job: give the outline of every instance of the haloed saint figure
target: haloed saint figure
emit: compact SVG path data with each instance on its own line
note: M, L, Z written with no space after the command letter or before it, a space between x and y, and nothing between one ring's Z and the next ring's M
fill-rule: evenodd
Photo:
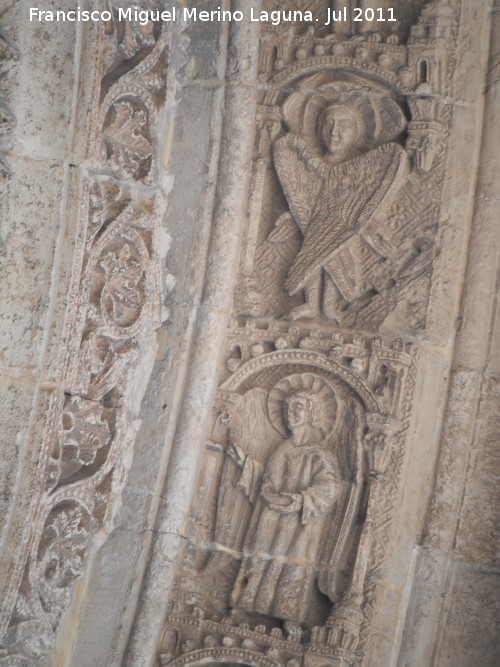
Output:
M232 607L247 611L283 619L287 633L300 636L301 626L307 618L316 589L316 571L322 540L323 527L334 505L337 493L336 465L333 451L327 444L327 436L335 421L336 405L332 391L321 378L317 378L307 387L308 376L293 376L295 388L285 381L281 399L281 417L289 436L272 453L261 474L255 474L259 468L255 461L233 444L230 454L242 469L242 477L252 481L244 486L249 497L255 496L254 506L243 549L243 560L232 591Z
M390 98L367 88L348 90L344 84L314 95L300 91L289 96L283 107L283 115L290 132L276 141L274 148L275 167L291 212L303 235L302 246L290 268L285 286L290 295L304 290L305 303L290 312L291 319L314 318L322 314L340 324L350 304L365 304L374 293L367 268L375 259L391 255L391 245L379 228L389 200L396 193L407 172L407 153L401 145L388 139L399 136L404 128L405 119L398 105Z

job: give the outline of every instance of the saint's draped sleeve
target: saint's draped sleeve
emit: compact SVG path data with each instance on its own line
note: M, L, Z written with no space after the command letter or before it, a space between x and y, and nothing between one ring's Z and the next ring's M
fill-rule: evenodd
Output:
M250 502L254 503L258 493L263 474L263 465L251 457L247 456L244 463L241 474L237 483L236 487L244 492L249 498Z
M266 501L270 508L279 513L288 513L289 509L286 505L276 505L273 501L272 496L283 494L284 492L288 498L291 492L284 491L283 486L284 479L283 475L285 468L286 454L290 449L289 441L284 441L281 445L271 456L265 469L263 476L263 480L260 492L261 497ZM296 495L298 500L301 500L299 494L291 494Z
M333 456L327 449L319 449L313 454L312 477L310 486L305 490L301 494L303 498L302 517L302 524L305 525L317 517L323 514L332 507L336 494L336 477Z

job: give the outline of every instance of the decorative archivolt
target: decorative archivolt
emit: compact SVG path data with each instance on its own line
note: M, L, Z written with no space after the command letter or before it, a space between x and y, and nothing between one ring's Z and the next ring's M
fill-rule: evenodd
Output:
M351 370L331 359L327 358L320 353L308 350L278 350L258 357L245 363L226 381L221 386L221 391L237 391L238 387L245 382L253 375L263 370L288 364L296 364L300 366L311 367L323 370L340 379L353 389L363 401L368 411L376 413L382 411L377 398L362 378Z
M223 664L240 665L248 667L280 667L279 663L265 656L253 655L249 655L248 651L236 648L206 648L194 652L170 662L163 663L173 667L185 667L189 666L196 667L203 665L212 665L214 666Z
M165 203L158 184L152 135L165 100L168 59L169 34L165 26L114 23L100 34L94 85L97 92L88 130L90 167L81 173L81 210L64 330L62 387L52 397L40 453L40 466L36 477L39 487L34 494L26 546L17 563L4 604L4 614L10 619L0 652L0 665L30 665L51 651L61 618L70 604L74 585L81 575L97 536L105 537L111 526L127 473L126 461L137 431L136 396L130 397L130 386L135 385L137 373L149 373L155 349L155 331L165 318L162 266L166 252L166 235L160 226ZM114 13L119 3L110 2Z
M160 664L187 664L204 645L220 655L226 646L246 649L241 659L252 665L264 654L282 665L329 664L355 663L358 632L363 622L369 552L373 545L372 526L377 525L376 497L396 455L400 456L401 432L405 430L401 398L412 392L412 355L397 341L389 347L380 340L314 331L279 322L260 328L250 321L246 327L233 326L227 342L226 371L215 401L213 421L197 497L193 505L192 545L180 573L159 656ZM368 511L369 523L359 520Z

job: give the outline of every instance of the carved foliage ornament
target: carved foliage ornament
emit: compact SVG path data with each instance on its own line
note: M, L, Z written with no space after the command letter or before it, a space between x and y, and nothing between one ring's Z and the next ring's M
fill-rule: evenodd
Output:
M42 445L46 491L34 510L27 560L19 563L7 601L12 601L10 623L0 648L0 665L31 665L51 650L61 617L71 602L73 585L81 575L96 532L107 533L127 474L122 461L133 439L133 413L127 396L141 354L153 343L154 332L163 319L163 283L161 267L164 255L160 222L163 210L162 193L142 186L154 183L154 156L150 137L165 96L169 36L158 23L147 27L122 22L107 26L100 36L100 98L93 114L91 130L95 138L88 148L94 159L92 174L85 173L81 221L65 324L67 348L62 351L64 371L63 393L54 395ZM109 7L115 12L119 3L112 2ZM109 177L110 165L116 177Z
M3 639L4 645L9 648L0 651L0 665L26 667L35 663L40 657L50 651L60 619L71 599L71 586L82 574L90 537L95 528L95 520L87 508L75 499L55 503L45 520L41 531L37 534L38 548L32 553L30 566L26 571L20 592L17 599L10 626Z

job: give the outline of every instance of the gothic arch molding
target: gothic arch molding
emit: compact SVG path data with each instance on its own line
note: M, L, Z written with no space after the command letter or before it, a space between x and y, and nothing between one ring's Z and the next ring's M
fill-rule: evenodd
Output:
M399 83L397 75L390 71L375 65L368 65L355 58L341 57L326 57L322 56L309 59L289 66L271 79L271 83L284 88L288 87L304 76L308 76L320 72L324 73L331 72L342 76L356 77L365 81L369 79L376 85L382 85L394 92L398 91Z
M221 664L240 665L243 667L280 667L280 664L267 656L261 655L248 650L236 648L226 648L216 647L200 650L184 655L169 663L169 667L214 667Z
M296 350L287 352L279 351L270 353L249 361L244 364L227 380L221 386L221 391L236 391L241 384L257 371L288 363L307 366L316 367L331 373L347 384L362 400L368 412L373 413L383 413L379 402L372 391L365 382L351 371L335 361L328 359L322 355L315 352Z

